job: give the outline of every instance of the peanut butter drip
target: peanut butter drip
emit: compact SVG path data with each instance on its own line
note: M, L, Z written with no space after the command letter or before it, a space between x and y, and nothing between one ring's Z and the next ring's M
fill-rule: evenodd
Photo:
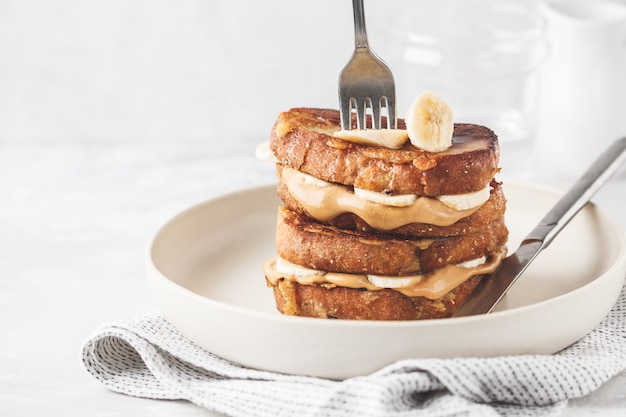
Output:
M473 276L491 273L497 269L507 249L503 248L500 252L490 256L485 263L474 267L465 267L454 265L447 265L425 274L396 277L406 284L392 289L410 297L416 297L421 296L433 300L438 299ZM289 274L283 274L275 269L276 256L265 264L263 269L267 279L272 285L276 285L282 279L298 283L302 285L311 285L316 284L333 287L337 286L375 291L384 289L373 284L366 275L331 272L315 275L296 276ZM385 277L393 280L395 277Z
M357 196L350 187L329 183L321 186L307 182L305 176L293 168L283 167L282 178L290 193L308 213L312 217L319 221L326 222L331 220L341 214L349 212L358 216L372 227L381 230L392 230L411 223L422 223L440 226L448 226L470 215L480 208L480 206L465 210L455 210L447 206L437 199L423 196L418 197L411 205L400 207L391 206L370 201Z

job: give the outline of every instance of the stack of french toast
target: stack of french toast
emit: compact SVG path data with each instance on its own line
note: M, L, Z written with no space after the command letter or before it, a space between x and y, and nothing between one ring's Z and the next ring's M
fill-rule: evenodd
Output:
M499 147L497 137L489 128L477 125L456 123L439 115L433 105L445 106L436 97L418 98L405 119L399 119L397 128L384 131L342 130L338 110L307 108L294 108L279 115L272 129L269 146L275 160L278 180L277 192L284 204L278 208L276 235L276 255L263 266L268 285L273 289L277 309L284 314L322 318L365 320L412 320L450 317L485 276L494 271L505 255L508 232L504 218L506 202L501 185L495 177L499 170Z

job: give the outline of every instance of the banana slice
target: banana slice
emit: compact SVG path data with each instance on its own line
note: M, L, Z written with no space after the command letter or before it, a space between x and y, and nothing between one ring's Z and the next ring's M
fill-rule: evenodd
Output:
M354 190L355 195L363 199L379 204L397 207L405 207L413 204L416 200L417 196L413 194L395 195L388 195L383 193L375 192L355 187Z
M326 188L332 186L331 183L315 177L300 171L293 170L300 179L302 183L314 186L320 188Z
M399 149L405 144L408 139L408 133L406 130L396 129L357 129L353 130L341 130L334 132L334 137L348 141L361 144L381 146L390 149Z
M266 161L277 162L277 160L272 151L270 147L269 141L265 141L257 146L255 150L255 155L258 160L262 161Z
M275 265L276 270L280 273L297 277L318 276L325 275L326 272L308 268L289 262L281 257L277 257Z
M444 151L452 146L452 137L454 128L453 113L449 105L439 97L429 92L422 92L415 100L410 107L405 117L406 127L411 143L418 148L431 152L439 152Z
M389 276L367 275L367 279L374 285L380 288L401 288L408 287L416 281L419 281L422 277L421 275L415 276L403 277L393 276Z
M457 264L458 267L467 268L474 268L484 264L487 260L486 256L484 256L479 258L467 261Z
M443 204L455 210L467 210L484 204L490 197L491 186L488 186L478 191L464 194L454 195L445 195L437 197Z
M417 284L418 285L422 282L424 277L427 274L414 274L416 275L404 276L393 276L371 275L367 275L367 279L374 285L380 288L406 288ZM483 257L463 262L455 265L457 267L470 269L478 267L486 263L486 258L484 255Z

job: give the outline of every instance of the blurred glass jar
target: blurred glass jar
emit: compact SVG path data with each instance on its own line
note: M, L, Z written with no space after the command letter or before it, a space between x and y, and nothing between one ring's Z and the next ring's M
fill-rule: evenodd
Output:
M541 89L539 97L540 114L535 142L536 159L542 176L569 180L581 175L591 162L596 157L616 139L626 135L626 2L617 2L613 0L547 0L541 3L540 9L547 22L547 37L550 47L550 54L541 69Z
M394 24L394 29L401 40L394 42L403 62L394 69L400 86L400 109L407 108L411 101L422 91L429 90L446 100L451 106L455 115L455 121L480 124L490 127L499 137L502 144L521 142L527 143L534 133L536 118L537 83L536 70L544 58L547 50L544 34L544 22L537 10L535 1L505 0L444 0L436 2L419 0L408 3L406 8Z

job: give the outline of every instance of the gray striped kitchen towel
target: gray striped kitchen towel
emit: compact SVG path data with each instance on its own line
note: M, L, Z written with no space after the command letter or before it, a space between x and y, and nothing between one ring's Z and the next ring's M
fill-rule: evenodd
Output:
M529 355L486 358L440 359L419 359L403 360L369 375L338 381L309 377L286 375L245 368L216 356L194 344L183 336L157 312L132 320L108 324L98 328L82 347L82 361L86 370L109 389L127 395L158 399L183 399L216 412L235 417L325 416L329 417L406 416L553 416L561 414L568 400L586 395L626 368L626 290L622 290L620 297L606 318L586 337L556 355Z

